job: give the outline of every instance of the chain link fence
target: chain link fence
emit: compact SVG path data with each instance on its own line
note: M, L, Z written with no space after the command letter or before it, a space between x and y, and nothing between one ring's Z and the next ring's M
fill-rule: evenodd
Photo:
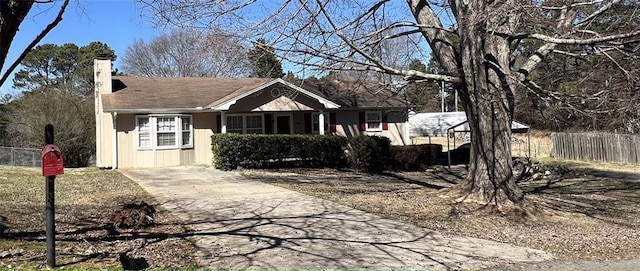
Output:
M35 167L41 167L41 150L33 148L24 148L4 147L0 147L0 165L16 166Z

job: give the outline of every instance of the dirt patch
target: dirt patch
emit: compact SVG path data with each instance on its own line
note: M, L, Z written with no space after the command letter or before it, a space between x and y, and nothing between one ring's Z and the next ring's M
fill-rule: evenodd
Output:
M162 208L138 185L116 172L93 169L69 169L55 180L56 190L56 260L58 266L70 269L119 269L135 260L147 262L146 268L163 269L190 268L197 267L194 247L191 241L182 237L187 230L182 222ZM44 190L44 181L38 169L11 167L0 167L0 200L0 216L6 217L4 223L7 227L0 241L0 269L34 269L43 268L46 261ZM155 206L156 212L153 218L154 225L114 230L114 214L128 203L139 203L141 200Z
M113 223L114 230L123 229L136 229L149 227L154 224L154 216L156 212L155 208L151 205L143 201L139 203L130 203L126 204L120 209L116 211L114 216Z
M479 211L479 206L455 204L452 199L440 196L439 190L460 182L466 174L464 167L445 168L439 167L424 172L394 173L375 175L325 169L261 170L244 170L243 175L269 183L340 203L358 209L437 231L445 235L475 237L539 249L551 252L560 260L618 260L640 258L640 211L637 207L640 202L640 182L599 177L574 171L565 175L528 181L520 184L531 200L537 203L543 211L536 221L520 220L498 214Z

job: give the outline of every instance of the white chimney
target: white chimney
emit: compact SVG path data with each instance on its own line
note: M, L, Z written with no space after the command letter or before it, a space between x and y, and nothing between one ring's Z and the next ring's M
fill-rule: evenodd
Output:
M95 96L96 137L96 166L99 168L115 168L116 164L115 159L116 155L113 149L116 134L114 128L115 124L114 120L116 115L104 112L102 95L112 93L111 62L110 58L107 56L99 55L94 61L94 74Z
M112 93L111 68L111 61L110 57L103 55L99 55L94 61L94 75L95 89L96 95L103 94Z

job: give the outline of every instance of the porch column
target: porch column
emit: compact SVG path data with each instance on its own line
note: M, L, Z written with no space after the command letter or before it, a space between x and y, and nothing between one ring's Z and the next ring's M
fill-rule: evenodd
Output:
M319 126L319 133L320 135L324 135L325 133L324 115L322 110L321 109L319 116L319 122L318 120Z
M227 120L226 111L221 111L221 132L222 134L226 134L227 132Z

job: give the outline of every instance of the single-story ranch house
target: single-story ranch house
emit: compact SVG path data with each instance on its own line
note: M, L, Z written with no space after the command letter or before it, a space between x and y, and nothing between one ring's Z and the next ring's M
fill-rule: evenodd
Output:
M111 60L98 59L94 61L96 130L96 165L101 168L122 168L155 167L201 164L212 164L211 135L217 133L290 134L332 134L349 137L356 135L376 135L388 137L394 145L410 144L407 112L407 103L386 88L370 83L337 82L330 87L314 81L289 82L281 79L265 78L164 78L111 76Z

